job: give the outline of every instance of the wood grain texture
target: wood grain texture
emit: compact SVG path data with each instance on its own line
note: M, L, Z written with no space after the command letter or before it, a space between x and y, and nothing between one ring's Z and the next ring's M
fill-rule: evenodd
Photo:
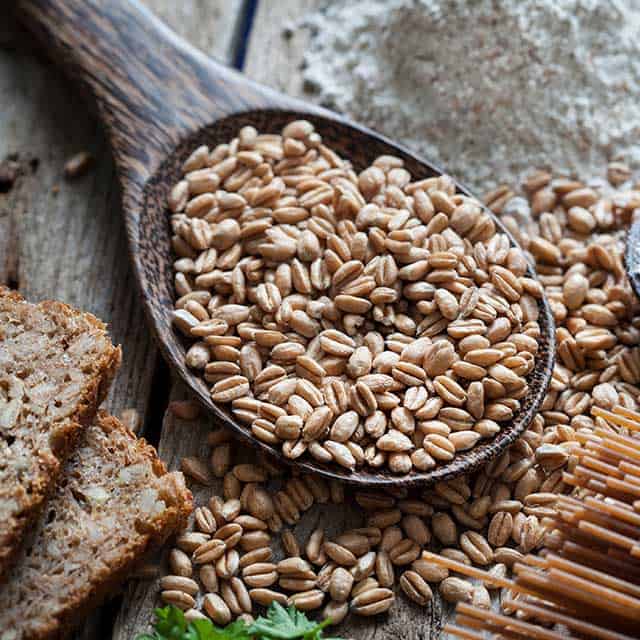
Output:
M154 395L152 385L159 357L150 335L136 290L129 258L120 202L120 191L108 142L102 128L88 111L87 104L59 71L39 54L35 56L29 35L4 13L0 23L0 160L11 154L18 154L21 175L8 193L0 193L0 282L12 284L31 300L56 298L92 312L108 322L112 339L123 346L124 358L106 407L116 413L126 407L135 406L145 419L150 405L166 406L166 398ZM148 0L149 7L163 16L176 31L207 47L208 52L222 60L232 60L234 40L243 0L192 0L176 3L171 0ZM110 637L114 610L110 608L86 621L76 635L77 640L97 640ZM87 175L70 182L63 180L63 166L68 157L81 150L90 150L95 162Z
M0 281L17 287L24 296L35 301L53 297L92 312L109 323L114 341L120 343L127 354L126 360L114 384L108 405L111 410L130 405L142 410L146 407L156 352L150 341L140 305L132 293L133 281L126 253L126 239L119 213L119 195L105 139L96 121L87 114L85 105L65 83L61 75L37 58L18 42L25 35L15 29L14 36L0 51L0 94L4 98L0 118L0 159L16 152L22 172L11 190L0 195ZM89 150L95 157L93 168L87 175L70 183L63 179L63 166L67 158L80 150Z
M134 284L126 247L126 237L119 210L119 196L113 166L103 134L96 122L87 114L86 106L64 82L64 78L22 46L12 46L25 35L14 30L14 37L0 53L0 94L7 98L0 113L0 159L10 153L18 153L21 174L11 191L0 196L0 280L16 287L30 300L60 299L93 313L107 322L113 340L122 345L126 358L113 384L106 406L113 412L132 405L144 414L151 392L152 375L158 356L145 325L141 306L133 293ZM62 176L65 159L80 150L90 150L95 159L92 171L74 182L65 182ZM99 617L86 620L79 638L95 640L101 637ZM37 171L28 161L38 159Z
M286 98L279 101L277 94L252 86L239 74L208 57L191 43L192 39L181 38L138 0L65 0L18 0L15 6L16 15L48 54L93 99L101 121L106 129L121 180L125 209L129 218L139 215L140 195L145 183L172 149L187 136L204 126L229 114L249 109L286 103ZM210 30L216 30L215 22L211 19Z
M304 53L309 41L309 30L304 27L304 19L323 5L322 0L295 0L295 2L280 2L276 3L260 2L256 13L247 51L244 72L250 78L292 96L304 99L312 99L303 90L302 66L304 62Z
M145 5L177 34L207 55L229 66L234 59L239 46L240 26L246 10L246 0L184 0L180 2L165 0L145 0Z

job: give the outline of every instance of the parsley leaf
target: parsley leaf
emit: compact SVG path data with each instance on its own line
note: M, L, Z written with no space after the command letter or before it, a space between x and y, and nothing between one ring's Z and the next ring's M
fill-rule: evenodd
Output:
M247 631L246 624L242 621L236 621L224 628L216 627L209 619L201 619L187 622L182 611L173 605L155 609L156 620L154 633L150 634L142 634L137 636L136 640L252 640Z
M153 637L163 640L198 640L197 636L194 636L193 632L189 631L187 622L182 611L175 607L168 606L161 609L156 609L155 613L157 618L156 627L156 631Z
M139 634L135 640L342 640L338 638L328 638L323 635L323 630L330 622L329 618L319 623L309 620L304 613L291 606L287 609L274 602L268 609L266 616L261 616L249 627L240 619L222 628L216 626L209 619L199 619L188 623L181 610L173 606L167 606L155 610L156 621L154 631L150 634Z
M305 614L292 606L287 609L274 601L269 608L266 617L261 616L249 627L248 632L261 640L294 640L299 638L306 640L319 640L323 638L322 629L330 623L329 619L319 623L309 620Z

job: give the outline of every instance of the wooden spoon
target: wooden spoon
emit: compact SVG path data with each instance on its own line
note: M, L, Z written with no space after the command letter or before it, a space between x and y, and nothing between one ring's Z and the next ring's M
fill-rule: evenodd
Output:
M625 256L625 268L635 294L640 298L640 212L636 211L633 215L630 227L627 236Z
M240 74L213 61L171 31L139 3L125 0L19 0L15 6L20 20L32 31L54 60L91 93L110 140L122 190L122 201L131 257L143 304L156 338L166 359L211 414L245 441L290 465L278 450L255 439L245 426L239 424L225 407L212 403L207 385L184 365L185 344L172 329L171 318L174 297L167 194L179 177L181 165L195 147L206 143L212 148L233 138L241 127L249 124L264 132L278 132L289 120L303 118L311 121L328 146L350 160L359 171L383 153L401 157L415 180L442 174L439 169L401 146L336 114L292 98L251 81ZM303 470L361 485L405 486L443 481L481 467L520 436L541 406L552 372L555 348L554 323L546 300L540 302L542 338L535 368L529 379L531 391L515 419L494 438L429 471L396 476L388 472L361 470L353 473L307 459L293 462ZM495 224L506 233L498 219Z

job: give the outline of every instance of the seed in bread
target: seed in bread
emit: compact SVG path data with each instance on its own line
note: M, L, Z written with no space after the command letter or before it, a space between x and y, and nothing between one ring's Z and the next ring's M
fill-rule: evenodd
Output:
M16 293L0 286L0 462L0 576L6 570L28 525L35 519L57 477L64 460L72 450L84 426L93 420L97 407L106 394L112 378L120 362L120 349L113 346L107 334L105 325L93 316L76 310L62 303L49 301L31 305Z
M0 587L0 639L5 640L41 640L61 637L88 611L119 586L147 550L160 543L184 525L192 507L192 498L181 473L168 473L153 448L142 439L138 439L115 418L101 413L93 424L87 428L78 449L69 457L55 491L18 556L16 565L8 572L5 584Z

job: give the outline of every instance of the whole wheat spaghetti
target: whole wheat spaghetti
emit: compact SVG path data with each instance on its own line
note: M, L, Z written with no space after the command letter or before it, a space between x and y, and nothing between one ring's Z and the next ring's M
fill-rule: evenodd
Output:
M546 547L537 556L529 555L513 566L514 580L496 578L481 570L432 554L430 560L437 564L506 589L510 594L501 600L502 614L463 603L458 604L456 623L444 627L449 634L468 639L486 637L483 632L506 638L535 638L546 639L588 637L610 640L637 637L640 626L640 413L619 406L610 411L595 406L592 411L596 426L592 433L579 435L583 445L576 453L579 461L572 472L563 472L563 481L574 488L572 495L558 496L556 516L545 519L545 524L552 533L546 537Z

